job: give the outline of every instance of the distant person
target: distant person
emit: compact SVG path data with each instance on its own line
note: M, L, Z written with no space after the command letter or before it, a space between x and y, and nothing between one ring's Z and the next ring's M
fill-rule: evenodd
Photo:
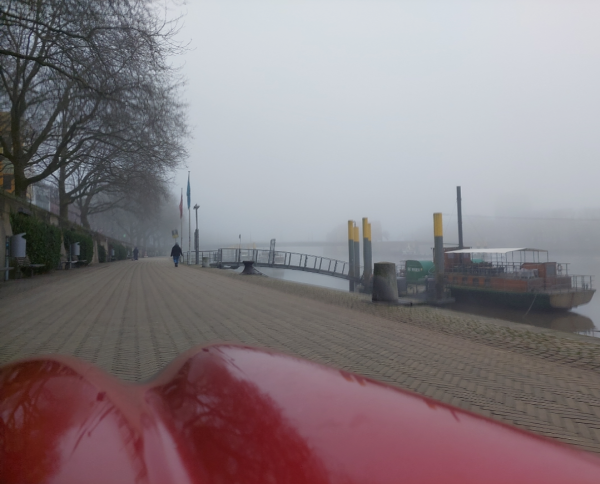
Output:
M177 242L176 242L172 249L171 254L173 258L174 263L175 267L178 267L179 258L181 257L183 253L181 248Z
M133 258L134 260L138 260L138 257L139 251L137 247L138 246L136 246L133 251Z

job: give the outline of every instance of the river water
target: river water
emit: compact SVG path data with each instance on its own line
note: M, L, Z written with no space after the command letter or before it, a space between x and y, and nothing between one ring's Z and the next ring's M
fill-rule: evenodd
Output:
M600 295L595 294L591 302L586 305L580 306L570 311L552 312L531 312L525 314L526 310L516 310L505 308L459 304L454 304L447 307L454 311L479 315L568 332L600 337ZM292 270L259 268L266 276L307 284L335 289L348 292L348 281L332 277ZM550 253L550 260L562 263L569 263L569 274L592 275L595 289L600 283L600 256L584 256L572 254L556 254ZM343 259L343 248L314 247L281 248L287 251ZM378 255L373 253L374 262L383 261L399 262L383 254Z

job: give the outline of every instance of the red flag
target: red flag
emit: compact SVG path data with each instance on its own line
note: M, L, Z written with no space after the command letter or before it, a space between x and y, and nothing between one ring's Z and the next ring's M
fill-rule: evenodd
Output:
M183 193L181 196L181 200L179 205L180 215L180 219L182 218L183 212Z

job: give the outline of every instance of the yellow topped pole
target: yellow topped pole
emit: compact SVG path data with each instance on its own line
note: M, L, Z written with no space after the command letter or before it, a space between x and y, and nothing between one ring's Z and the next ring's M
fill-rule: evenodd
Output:
M442 213L434 213L434 237L443 237L443 230Z
M441 300L443 296L444 268L443 230L442 213L434 213L434 260L436 276L436 295L435 293L436 300Z
M367 217L362 218L363 238L363 259L364 263L363 278L365 287L367 287L370 283L372 275L372 256L371 233L371 225L368 221Z
M349 270L348 274L350 278L349 287L350 292L354 292L354 274L355 264L354 260L355 256L354 243L354 221L350 220L348 222L348 239L349 261Z
M354 274L356 279L360 278L361 275L360 270L360 238L359 227L355 225L354 228L354 253L355 251L354 260L355 265Z

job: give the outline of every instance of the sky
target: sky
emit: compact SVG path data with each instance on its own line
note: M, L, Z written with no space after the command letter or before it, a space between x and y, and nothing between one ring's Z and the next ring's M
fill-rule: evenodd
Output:
M189 105L190 140L188 166L176 174L173 190L178 194L190 170L192 205L199 204L201 246L212 241L236 243L241 233L243 242L323 240L333 232L343 237L348 219L379 221L392 240L405 240L424 227L432 227L432 213L456 214L456 186L461 185L464 215L521 216L557 210L586 210L599 208L600 144L600 1L471 1L281 0L277 1L191 0L179 8L184 15L179 40L190 44L186 55L175 60L188 82L182 97Z

